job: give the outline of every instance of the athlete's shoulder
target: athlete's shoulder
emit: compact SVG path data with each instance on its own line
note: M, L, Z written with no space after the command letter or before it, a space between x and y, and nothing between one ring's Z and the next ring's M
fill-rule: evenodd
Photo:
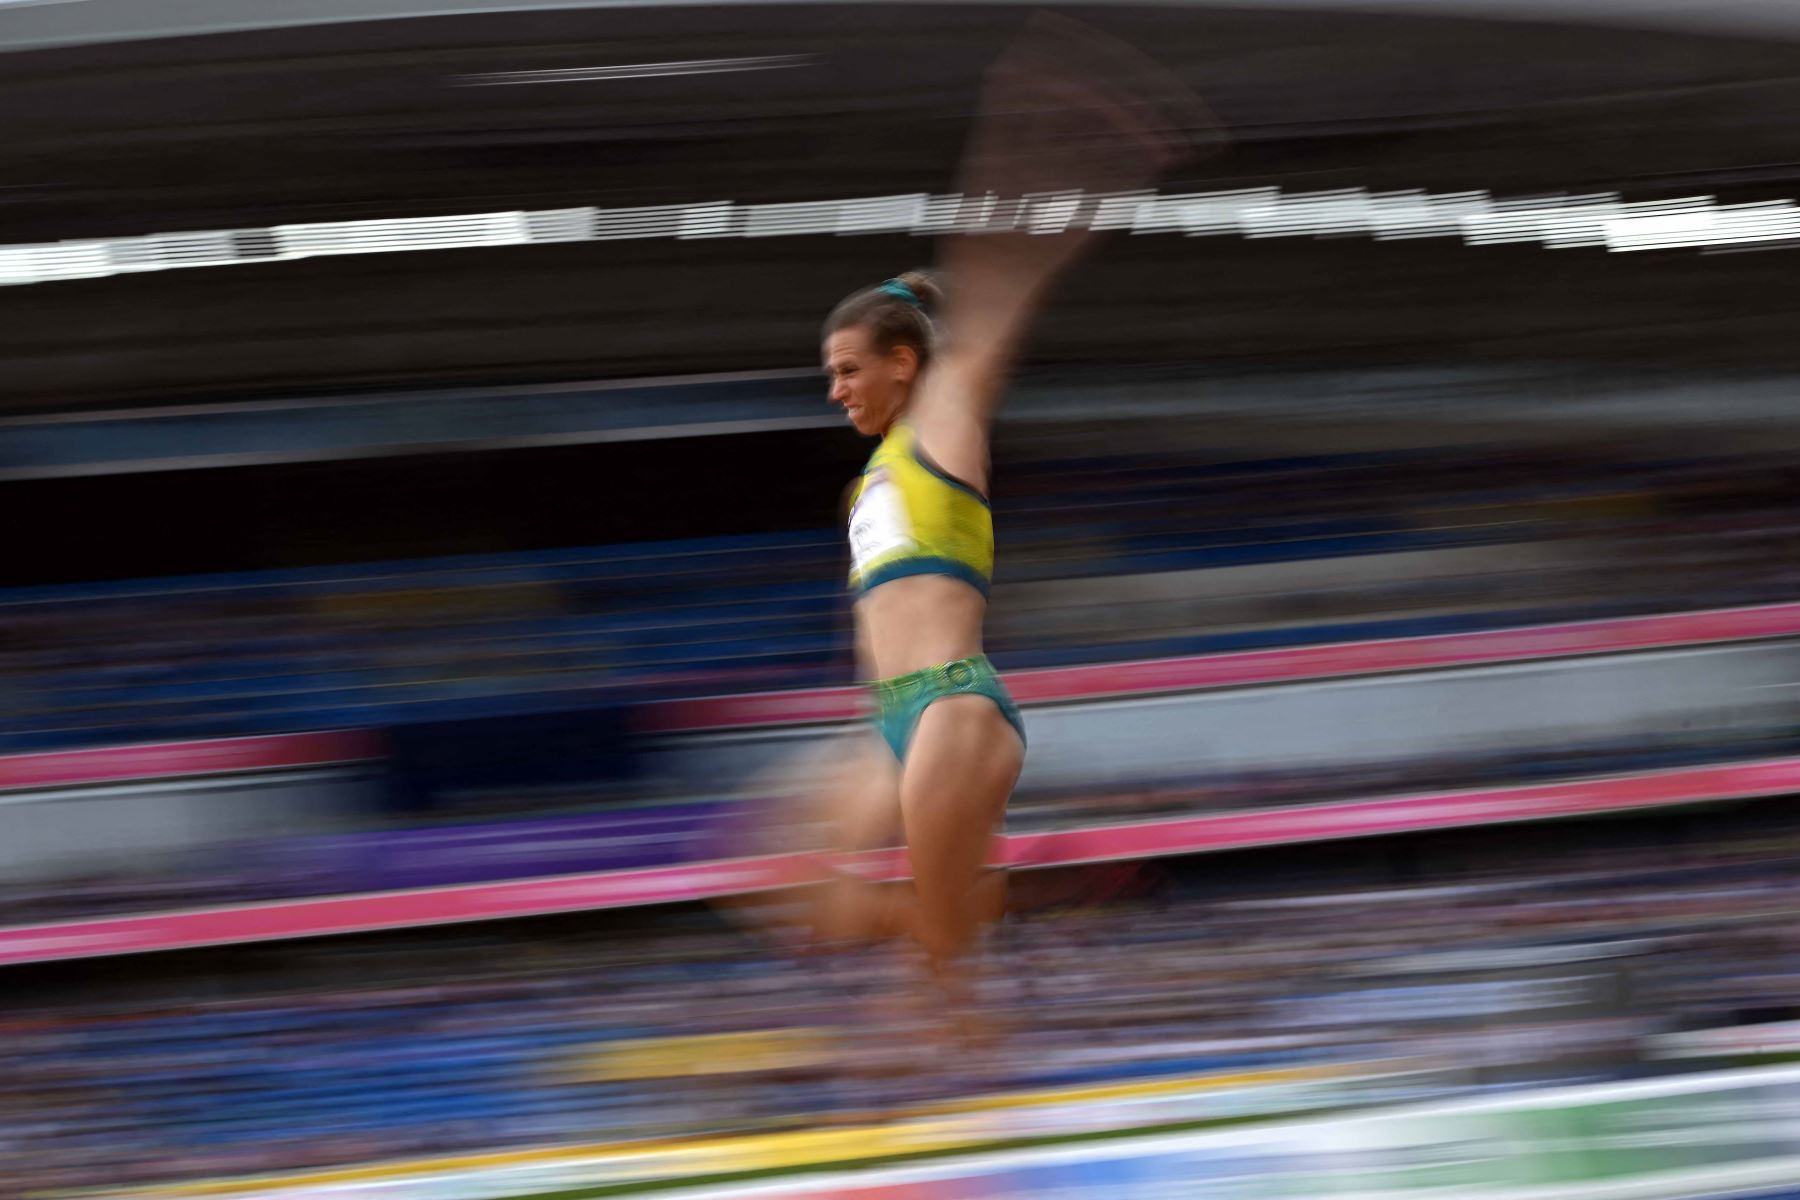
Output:
M863 473L865 476L876 470L907 458L909 442L903 426L895 425L881 439L875 446L866 462Z
M886 432L877 448L877 453L904 452L916 443L916 431L907 421L896 421Z

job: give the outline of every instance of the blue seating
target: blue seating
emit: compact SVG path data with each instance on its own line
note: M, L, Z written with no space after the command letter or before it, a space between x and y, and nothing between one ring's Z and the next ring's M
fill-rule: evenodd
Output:
M836 682L848 658L841 544L836 530L818 529L774 533L0 591L0 613L50 614L76 626L69 645L44 647L43 666L0 682L0 702L15 709L0 732L0 752L156 737L225 736L438 716L530 711L573 686L604 686L654 697ZM1412 463L1441 468L1433 455L1411 452L1299 456L1211 463L1172 462L1146 455L1040 464L1015 471L1000 502L1002 581L1182 570L1414 550L1534 534L1528 526L1435 526L1427 514L1320 511L1306 497L1329 488L1365 488ZM1039 647L996 645L996 660L1017 667L1315 642L1355 636L1410 636L1425 626L1368 624ZM1245 503L1259 489L1277 489L1277 503ZM81 622L103 636L80 637Z
M486 1001L466 996L457 999L310 1008L273 1002L252 1011L152 1016L85 1024L52 1048L13 1052L14 1065L30 1070L40 1055L60 1073L75 1071L104 1081L108 1103L83 1123L91 1135L113 1126L152 1142L196 1147L262 1144L297 1135L313 1138L344 1132L426 1135L446 1121L478 1122L491 1139L496 1121L557 1115L601 1134L608 1112L628 1113L645 1095L637 1085L561 1082L554 1068L604 1041L664 1032L572 1017L526 996ZM441 1027L447 1013L455 1026Z

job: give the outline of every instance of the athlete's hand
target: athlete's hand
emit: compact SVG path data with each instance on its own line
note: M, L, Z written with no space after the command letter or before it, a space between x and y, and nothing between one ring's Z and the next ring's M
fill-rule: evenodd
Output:
M1005 390L1005 379L1050 286L1099 236L1089 227L1100 196L1142 190L1178 164L1225 145L1219 125L1184 83L1136 51L1076 21L1039 14L988 71L956 185L964 200L955 235L944 239L937 252L947 287L939 352L910 417L929 453L952 472L981 477L987 464L986 430Z
M1142 189L1179 164L1224 144L1218 123L1191 90L1167 70L1130 47L1073 20L1039 13L988 71L958 181L958 191L967 196L993 195L1004 200L1078 190L1091 195Z

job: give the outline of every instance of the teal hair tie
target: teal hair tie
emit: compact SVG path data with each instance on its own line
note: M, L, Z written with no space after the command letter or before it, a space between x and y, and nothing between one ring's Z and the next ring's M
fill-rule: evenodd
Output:
M909 285L898 279L892 279L883 283L878 290L886 294L894 297L913 307L922 309L923 305L919 298Z

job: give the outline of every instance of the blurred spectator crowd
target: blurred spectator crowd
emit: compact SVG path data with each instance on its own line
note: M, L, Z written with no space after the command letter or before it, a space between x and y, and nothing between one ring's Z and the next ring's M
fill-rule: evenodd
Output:
M133 959L129 973L72 964L10 969L0 1013L0 1196L508 1146L680 1136L872 1119L950 1097L1257 1066L1429 1057L1469 1088L1660 1070L1642 1051L1653 1034L1786 1011L1797 979L1800 823L1763 809L1722 819L1697 842L1652 844L1590 829L1578 838L1484 833L1482 851L1394 878L1217 866L1227 859L1047 875L1059 900L996 930L983 960L982 1005L999 1036L986 1051L951 1058L918 1052L932 1023L899 950L788 959L694 912L612 914ZM1170 454L1022 463L1002 480L992 649L1002 669L1385 637L1791 599L1800 580L1800 504L1783 468L1743 459L1604 460L1474 448L1198 462ZM839 534L819 531L0 593L0 751L515 714L574 704L846 682L849 676ZM0 924L716 858L733 802L640 794L633 803L494 822L273 838L75 880L0 883ZM1225 773L1020 795L1008 820L1018 830L1651 769L1794 752L1795 730L1698 723L1680 737L1436 752L1403 760ZM511 852L510 841L550 856L540 869Z
M1532 829L1468 838L1401 882L1382 869L1388 842L1343 868L1304 858L1186 860L1122 879L1116 869L1064 877L1063 899L999 927L982 960L981 1004L998 1033L985 1052L920 1054L932 1021L897 950L797 960L768 952L704 914L669 912L210 951L112 972L53 967L15 973L0 1006L0 1174L18 1191L136 1183L495 1147L703 1134L878 1118L946 1097L1258 1066L1427 1057L1446 1066L1465 1089L1660 1070L1641 1053L1650 1035L1789 1012L1799 975L1800 823L1773 804L1746 814L1713 813L1698 839L1596 824L1549 841ZM773 1039L786 1050L778 1061L744 1048Z
M1471 447L1215 461L1187 453L1026 462L1007 467L997 495L999 559L989 645L1001 669L1456 631L1557 619L1786 599L1800 582L1800 504L1783 465L1737 457L1621 461L1563 452ZM7 591L0 594L0 752L179 737L224 736L531 711L600 695L635 699L845 682L850 676L840 534L828 530Z

